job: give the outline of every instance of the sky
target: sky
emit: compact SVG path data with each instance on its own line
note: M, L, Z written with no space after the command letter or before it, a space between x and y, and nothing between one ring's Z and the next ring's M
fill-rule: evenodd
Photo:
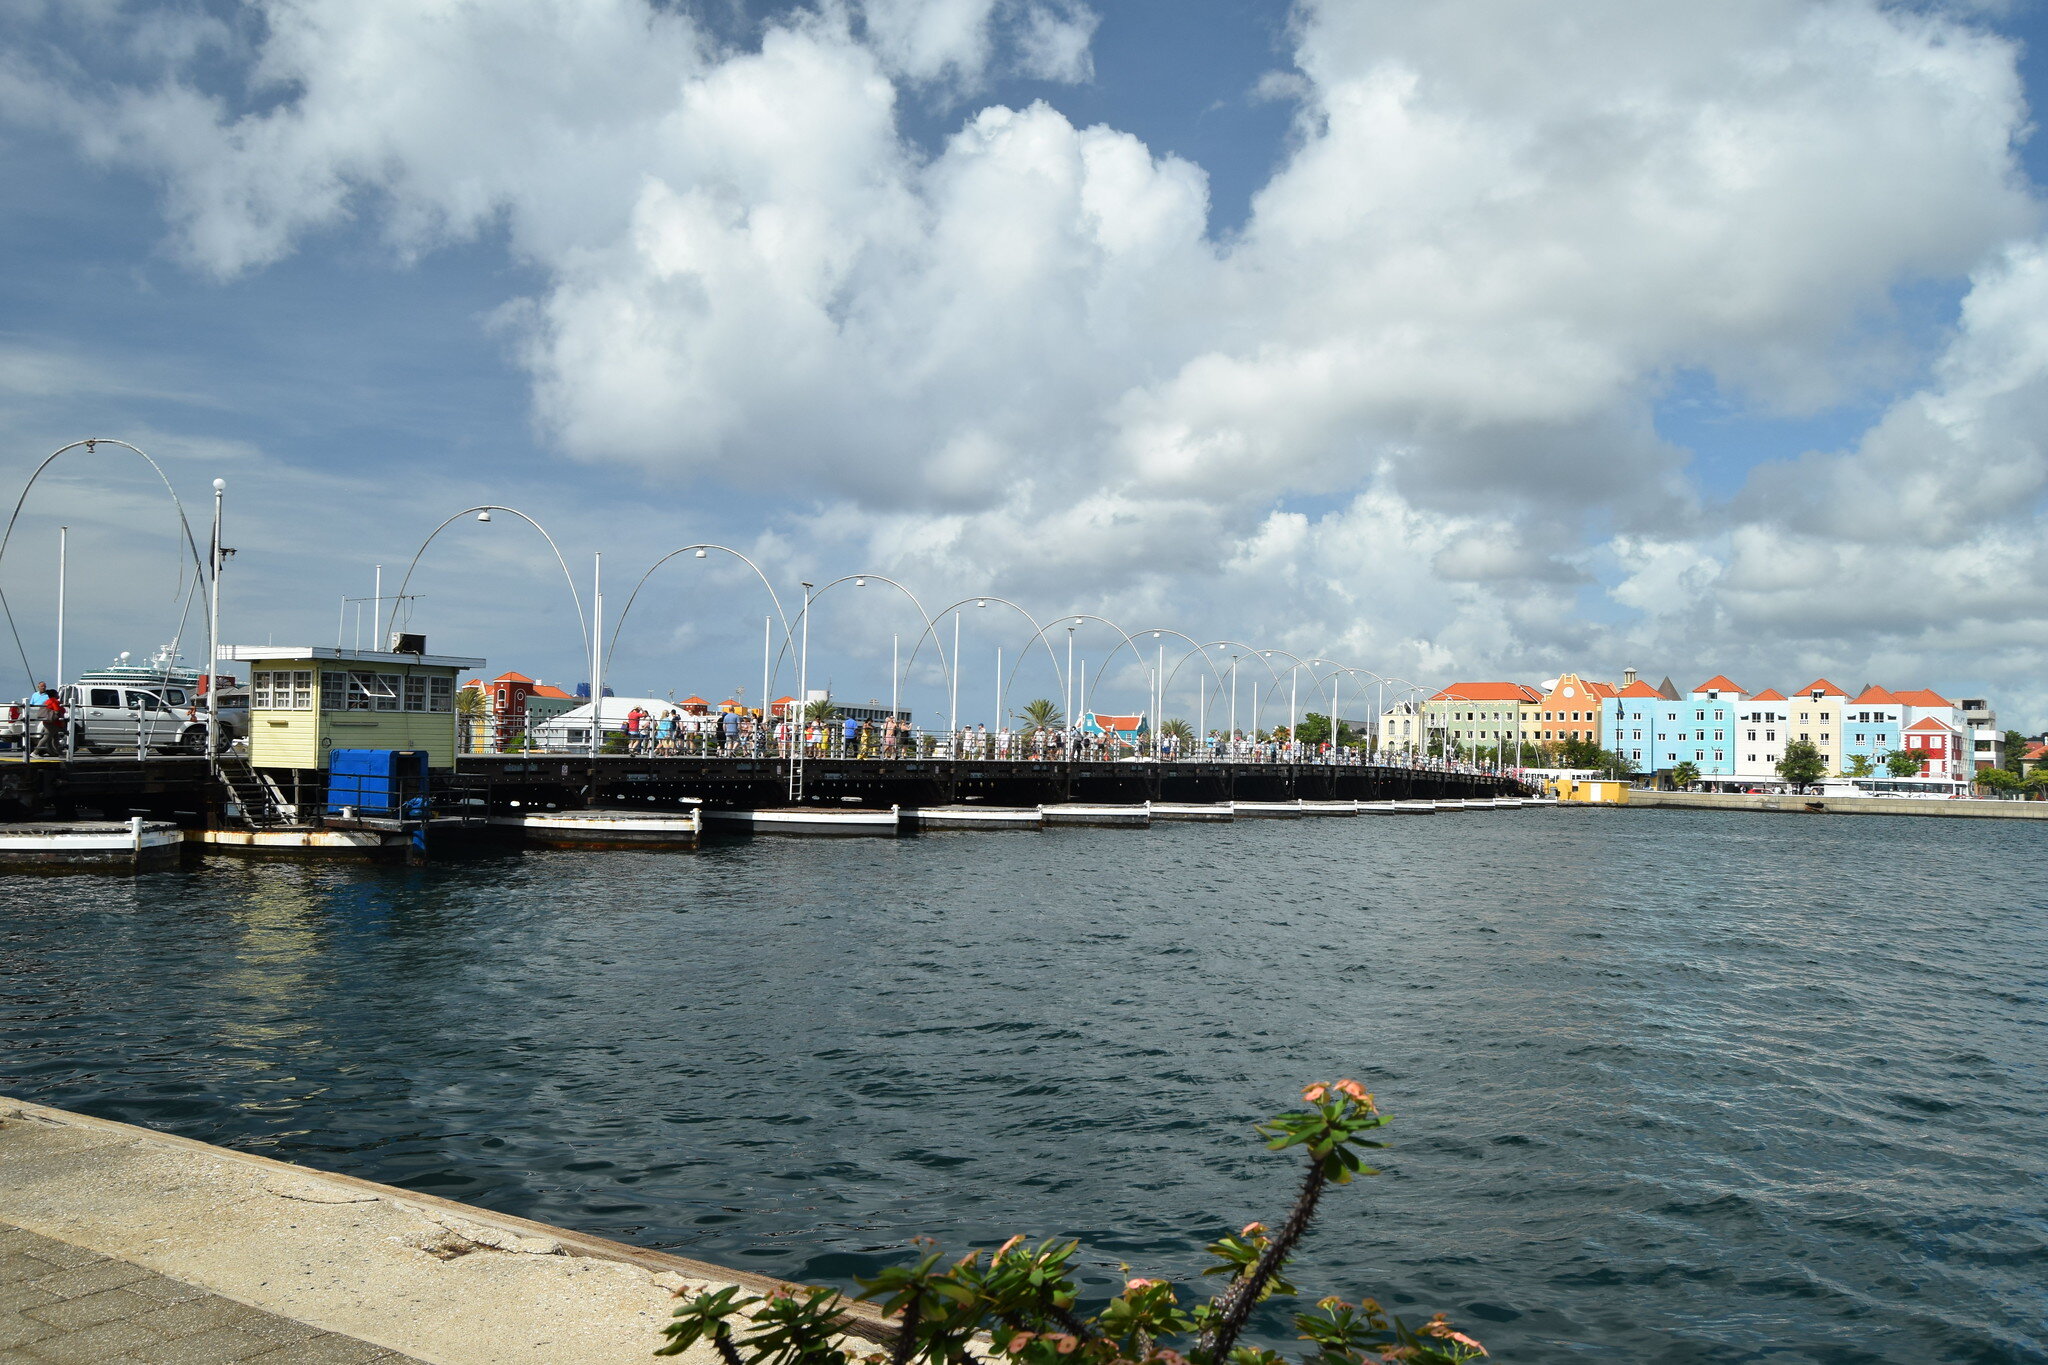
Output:
M2048 564L2039 539L2048 410L2048 250L2033 109L2048 77L2042 2L1278 0L664 0L0 0L0 414L12 491L70 440L117 437L158 461L203 541L215 477L227 480L223 629L236 642L367 643L376 574L429 645L572 687L589 676L585 634L601 554L608 683L626 695L760 696L764 626L778 647L810 583L828 585L811 612L810 682L854 703L900 694L926 720L953 705L928 633L949 650L960 601L959 715L972 723L1061 691L1068 621L1102 710L1139 709L1163 656L1170 714L1195 715L1237 653L1280 699L1308 659L1347 716L1410 684L1640 673L1790 690L1816 677L1991 697L2011 728L2048 726ZM64 454L29 489L0 566L18 640L0 640L8 676L54 672L56 527L69 525L67 670L203 635L171 500L142 459L106 446Z

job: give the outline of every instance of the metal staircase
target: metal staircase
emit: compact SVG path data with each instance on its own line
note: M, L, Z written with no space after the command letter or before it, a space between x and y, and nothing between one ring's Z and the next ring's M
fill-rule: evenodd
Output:
M251 830L279 827L290 822L279 807L267 782L253 771L244 756L233 754L221 754L218 760L216 771L238 810L240 822Z

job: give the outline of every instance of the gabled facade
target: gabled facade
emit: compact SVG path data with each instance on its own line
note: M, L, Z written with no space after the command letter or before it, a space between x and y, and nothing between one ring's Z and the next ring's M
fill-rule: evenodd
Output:
M1774 689L1766 689L1747 698L1738 710L1733 734L1735 747L1735 773L1739 786L1768 785L1783 782L1775 766L1782 760L1789 703L1784 694Z
M1577 739L1598 744L1603 735L1603 702L1614 697L1619 691L1610 684L1584 681L1579 675L1568 673L1558 678L1554 684L1534 702L1534 738L1537 742L1554 743Z
M1859 756L1870 761L1873 771L1881 770L1887 756L1901 747L1905 705L1898 695L1873 685L1865 688L1845 708L1842 725L1841 763L1836 770L1845 774Z
M1974 776L1974 765L1962 748L1962 736L1956 728L1930 715L1906 727L1903 737L1903 748L1923 759L1919 777L1952 780L1971 780Z
M1708 785L1734 785L1737 777L1736 718L1747 695L1741 687L1725 676L1718 675L1698 685L1686 695L1673 743L1683 760L1692 762Z
M1601 697L1601 746L1625 757L1634 772L1649 774L1659 770L1656 749L1660 707L1668 701L1658 689L1638 679L1633 679L1610 697Z
M1811 742L1819 749L1826 762L1828 772L1840 772L1843 760L1841 737L1844 715L1848 707L1848 696L1842 689L1822 677L1799 689L1789 697L1787 730L1790 737Z

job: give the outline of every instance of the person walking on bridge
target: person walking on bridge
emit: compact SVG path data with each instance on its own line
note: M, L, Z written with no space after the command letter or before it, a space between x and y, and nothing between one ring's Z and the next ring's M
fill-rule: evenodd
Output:
M64 750L65 709L59 694L49 688L48 683L39 683L38 694L42 699L35 712L41 719L41 734L35 751L38 755L62 757Z

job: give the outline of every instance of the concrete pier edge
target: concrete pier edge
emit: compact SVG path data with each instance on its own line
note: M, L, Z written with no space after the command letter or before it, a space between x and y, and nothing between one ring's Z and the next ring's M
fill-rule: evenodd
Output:
M787 1282L434 1196L0 1094L0 1217L34 1232L163 1273L220 1296L434 1362L651 1360L675 1287L736 1285L753 1294L789 1288ZM395 1250L389 1225L327 1232L342 1244L333 1275L347 1281L353 1252L362 1300L378 1302L374 1328L306 1309L282 1285L278 1294L263 1293L246 1267L229 1272L228 1263L268 1238L289 1237L297 1223L278 1229L275 1206L243 1207L258 1192L296 1201L309 1219L322 1205L361 1210L374 1203L411 1217L425 1231L438 1224L479 1250L528 1252L498 1260L506 1268L524 1262L539 1273L593 1261L645 1273L619 1283L646 1285L646 1299L660 1308L658 1321L606 1322L611 1348L582 1356L556 1342L539 1355L513 1341L523 1324L505 1319L506 1306L545 1300L529 1283L463 1316L470 1340L452 1343L429 1319L437 1309L415 1285L390 1283L389 1258L419 1248L416 1242ZM139 1154L162 1181L164 1219L176 1220L175 1199L205 1204L213 1181L206 1240L216 1244L223 1274L209 1283L204 1248L174 1237L140 1237L138 1223L158 1214L154 1199L120 1189L118 1163L90 1155L117 1149ZM847 1334L875 1344L893 1342L893 1329L871 1304L848 1304ZM428 1248L405 1260L404 1273L415 1280L460 1267L471 1257L439 1261ZM24 1145L18 1125L48 1135L62 1150L17 1152ZM477 1281L438 1287L463 1303ZM419 1308L422 1321L407 1325L407 1309ZM622 1336L634 1344L630 1355L616 1349ZM37 1160L62 1172L37 1171ZM508 1340L484 1343L494 1331ZM66 1182L59 1198L49 1188Z

